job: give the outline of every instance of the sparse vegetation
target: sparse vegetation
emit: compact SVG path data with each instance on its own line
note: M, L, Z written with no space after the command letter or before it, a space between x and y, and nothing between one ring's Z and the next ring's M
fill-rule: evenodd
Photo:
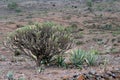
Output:
M120 16L119 18L120 10L120 0L0 0L0 80L120 80L120 54L119 56L120 50Z

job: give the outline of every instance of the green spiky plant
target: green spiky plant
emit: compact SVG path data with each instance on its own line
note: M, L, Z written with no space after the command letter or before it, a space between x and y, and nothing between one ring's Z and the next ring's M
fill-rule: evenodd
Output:
M15 80L13 74L12 70L11 72L10 70L7 74L7 76L8 80Z
M71 48L72 41L71 34L67 31L66 31L65 27L49 22L47 22L42 24L36 23L32 25L27 25L23 27L19 28L16 30L10 33L7 37L5 44L5 46L9 48L10 50L15 51L17 49L21 51L21 53L22 53L30 57L35 61L38 66L42 65L41 64L41 60L43 62L44 60L45 64L46 64L50 62L52 57L56 55L58 55L65 52L67 50Z
M86 54L85 60L86 62L89 66L94 66L96 63L96 61L98 57L93 51L93 53L89 52Z
M59 55L58 55L55 60L56 63L58 67L66 67L66 65L64 61L65 59L63 56Z
M83 64L84 62L85 57L86 53L86 52L80 49L76 49L78 50L73 51L72 55L71 53L71 58L70 59L73 65L77 66L77 67Z
M85 64L83 63L87 63L89 67L90 66L94 66L96 63L98 57L97 54L93 53L95 52L87 51L89 52L79 49L78 49L74 51L73 52L71 55L70 59L73 65L77 67L81 67L80 66Z

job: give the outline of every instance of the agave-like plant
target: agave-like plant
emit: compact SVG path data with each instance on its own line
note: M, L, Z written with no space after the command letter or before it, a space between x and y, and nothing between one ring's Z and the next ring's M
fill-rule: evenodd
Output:
M72 52L74 53L71 54L71 58L70 59L73 65L78 66L82 65L84 62L85 57L86 53L84 50L78 49Z
M96 63L98 57L97 54L93 53L95 52L87 51L89 52L79 49L78 49L74 51L73 52L71 55L70 59L73 65L77 66L78 67L84 64L85 63L86 63L90 66L94 66Z
M15 80L13 75L14 75L12 71L9 71L6 76L7 76L8 80Z
M96 54L89 52L87 52L85 59L86 63L90 66L94 66L96 63L98 56Z
M66 63L64 62L65 58L63 56L59 55L58 55L55 60L55 61L57 65L57 66L62 67L66 67Z

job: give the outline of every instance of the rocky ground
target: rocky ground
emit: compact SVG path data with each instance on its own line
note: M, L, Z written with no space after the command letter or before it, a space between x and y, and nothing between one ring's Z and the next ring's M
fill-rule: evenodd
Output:
M120 80L120 16L119 18L120 12L120 3L119 1L111 2L105 2L95 3L93 7L94 13L92 13L87 10L87 6L85 4L79 3L76 1L67 1L65 2L60 0L56 1L40 1L28 0L30 1L15 0L19 5L20 10L21 8L21 12L17 12L13 10L9 10L7 6L10 2L1 0L0 3L0 80L8 80L7 75L9 72L13 72L14 78L18 80L18 78L23 77L27 80ZM69 52L70 52L75 49L80 48L85 50L88 51L92 49L97 50L97 51L99 55L99 60L98 58L99 65L87 67L83 67L82 69L67 68L69 69L59 68L54 66L48 67L46 67L44 71L40 73L40 68L36 67L34 61L25 56L14 56L13 52L3 46L3 41L5 41L5 36L14 30L18 28L18 26L32 23L33 22L44 22L47 21L52 21L65 26L69 26L70 25L75 24L78 26L74 29L73 27L74 36L76 43L73 49L67 52ZM69 55L69 53L65 54Z

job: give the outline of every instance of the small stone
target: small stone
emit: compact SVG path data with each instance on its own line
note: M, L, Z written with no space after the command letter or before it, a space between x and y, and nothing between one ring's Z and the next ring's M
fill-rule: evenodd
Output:
M69 58L65 58L64 62L67 64L71 64L72 63Z
M77 80L85 80L85 76L84 75L80 75Z
M70 77L69 76L66 76L62 77L62 80L69 80Z
M89 74L94 75L96 74L96 71L94 70L90 71L89 70Z
M3 34L1 31L0 34Z
M79 76L77 75L73 75L73 78L77 78Z

